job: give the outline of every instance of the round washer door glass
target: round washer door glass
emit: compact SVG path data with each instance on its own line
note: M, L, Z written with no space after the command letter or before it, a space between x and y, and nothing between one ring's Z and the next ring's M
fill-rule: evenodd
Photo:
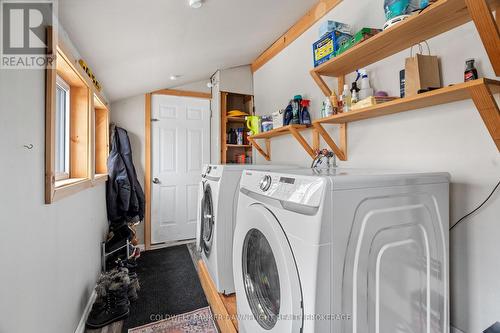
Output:
M209 185L207 184L204 191L203 198L201 217L201 224L202 246L205 253L209 255L211 247L214 226L213 207L211 189Z
M256 229L251 229L247 234L244 241L242 258L243 278L244 286L249 304L252 312L256 320L264 329L269 330L273 328L277 322L280 309L280 282L275 258L270 245L263 233Z

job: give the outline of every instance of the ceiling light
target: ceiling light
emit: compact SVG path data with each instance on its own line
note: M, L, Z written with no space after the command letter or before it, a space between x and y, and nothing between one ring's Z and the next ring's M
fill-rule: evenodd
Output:
M180 75L172 75L169 77L171 78L169 79L174 81L178 79L179 77L180 79Z
M190 7L196 9L201 7L202 5L202 0L189 0L189 3Z

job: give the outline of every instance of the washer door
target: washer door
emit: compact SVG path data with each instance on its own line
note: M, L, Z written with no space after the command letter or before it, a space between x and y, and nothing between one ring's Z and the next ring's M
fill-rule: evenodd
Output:
M203 197L201 205L201 238L200 236L201 247L208 258L210 254L214 233L215 226L214 225L214 221L212 193L210 185L207 182L204 187L203 193Z
M260 204L252 204L243 214L239 214L239 219L236 227L233 259L238 306L239 322L246 332L300 332L303 320L302 297L298 273L293 254L286 236L277 219L267 208Z

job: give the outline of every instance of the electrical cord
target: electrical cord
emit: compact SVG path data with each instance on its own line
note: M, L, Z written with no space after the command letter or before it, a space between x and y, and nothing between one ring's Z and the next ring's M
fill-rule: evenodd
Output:
M472 211L461 218L454 224L452 226L449 230L451 231L451 230L465 219L480 209L493 195L499 186L500 185L500 181L499 181L488 196L479 206Z

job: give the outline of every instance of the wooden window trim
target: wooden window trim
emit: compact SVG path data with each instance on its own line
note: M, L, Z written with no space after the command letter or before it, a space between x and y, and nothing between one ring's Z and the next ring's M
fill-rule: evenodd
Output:
M47 34L48 55L55 59L57 65L46 67L46 104L45 127L45 203L49 204L92 187L104 184L108 177L107 173L95 174L95 154L96 150L95 143L95 107L106 109L106 117L104 126L109 126L109 111L108 104L101 94L96 90L91 81L64 44L60 40L55 44L55 31L49 26ZM56 180L55 169L55 124L56 88L57 74L70 86L70 173L69 178ZM107 148L110 140L106 137Z

